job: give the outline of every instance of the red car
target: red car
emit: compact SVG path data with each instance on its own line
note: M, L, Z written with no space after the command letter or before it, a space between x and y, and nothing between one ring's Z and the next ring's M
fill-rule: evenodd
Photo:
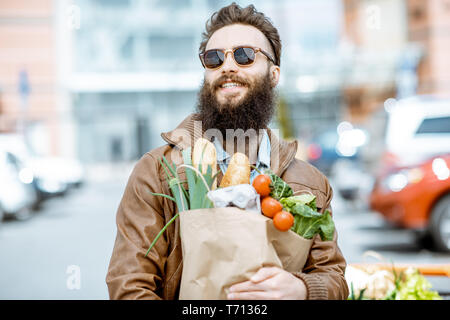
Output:
M440 250L450 252L450 154L433 157L415 166L399 167L392 165L378 176L370 197L370 205L371 209L380 213L393 224L405 228L426 231L432 238L436 248Z

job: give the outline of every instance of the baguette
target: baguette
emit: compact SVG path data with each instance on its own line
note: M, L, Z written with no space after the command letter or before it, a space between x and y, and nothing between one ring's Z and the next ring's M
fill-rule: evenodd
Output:
M220 186L222 188L242 184L250 184L250 165L248 157L245 154L237 152L232 157L228 166L227 170L224 175L221 181Z

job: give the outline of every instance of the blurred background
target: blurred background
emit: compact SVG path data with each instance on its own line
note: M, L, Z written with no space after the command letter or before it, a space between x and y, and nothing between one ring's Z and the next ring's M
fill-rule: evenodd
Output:
M105 277L116 234L115 213L134 163L147 151L165 143L159 133L172 129L194 110L203 72L198 56L198 49L205 23L212 13L232 1L209 0L0 0L0 299L108 299ZM385 261L403 264L450 265L450 80L450 0L259 0L235 2L242 6L253 4L268 16L279 30L283 45L277 114L270 126L279 130L284 139L297 139L300 146L297 157L313 164L329 177L334 190L333 215L338 231L338 243L348 263L366 262L368 249L379 253ZM444 275L428 277L434 287L443 295L450 293L449 277Z

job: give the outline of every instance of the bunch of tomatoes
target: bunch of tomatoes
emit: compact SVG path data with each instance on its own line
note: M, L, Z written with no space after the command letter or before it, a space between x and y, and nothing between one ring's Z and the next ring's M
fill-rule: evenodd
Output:
M260 195L261 201L261 210L263 214L267 217L272 218L275 228L281 231L287 231L293 226L294 222L294 218L291 213L284 210L282 204L276 199L270 196L271 191L271 179L269 175L265 174L259 174L253 181L252 185L256 191Z

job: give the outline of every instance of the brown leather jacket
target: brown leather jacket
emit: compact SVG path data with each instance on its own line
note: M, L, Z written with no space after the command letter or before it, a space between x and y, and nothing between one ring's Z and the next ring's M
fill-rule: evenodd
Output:
M174 221L166 230L147 257L144 257L151 242L162 228L174 216L175 206L172 201L162 197L152 196L150 192L170 194L164 171L158 160L164 155L170 161L177 165L182 163L181 150L192 145L199 136L194 127L194 122L197 118L197 114L191 114L174 130L160 135L168 143L145 154L137 163L129 179L117 212L117 234L106 278L110 299L178 299L182 267L182 253L179 232L179 218ZM349 294L344 275L346 262L337 244L337 232L333 241L321 241L320 236L315 237L308 259L303 270L293 274L305 282L308 292L307 299L347 299ZM296 158L297 141L288 142L278 138L271 130L267 128L271 145L271 170L291 186L294 192L300 190L308 190L316 196L317 207L323 211L326 207L331 211L330 204L332 197L332 190L325 176L312 166ZM185 180L184 171L180 170L180 179ZM223 176L219 173L218 184Z

